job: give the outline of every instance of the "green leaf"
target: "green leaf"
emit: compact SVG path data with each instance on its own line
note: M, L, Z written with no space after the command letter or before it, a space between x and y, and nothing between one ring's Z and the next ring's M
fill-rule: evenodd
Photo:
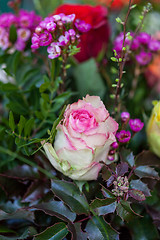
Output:
M74 224L76 230L77 240L87 240L88 238L87 237L87 233L83 232L81 228L81 224L77 222Z
M97 65L94 59L91 59L89 60L77 65L74 70L74 75L78 91L81 97L83 97L87 94L92 95L99 95L102 99L105 93L105 86L101 77L98 71L97 66Z
M87 232L89 240L118 240L119 238L118 234L101 216L99 217L96 216L92 217L88 222L85 231Z
M30 228L25 228L24 232L20 234L18 234L14 237L9 237L1 235L0 234L0 239L3 240L24 240L28 238L26 237L28 237L30 232L29 229Z
M131 207L129 202L122 200L118 203L116 210L117 213L123 221L126 220L128 221L130 218L134 217L134 215L141 216L139 215L133 211Z
M17 233L11 229L8 228L8 227L1 225L0 228L0 233Z
M95 199L90 205L91 208L93 209L108 205L109 205L117 200L115 199L117 198L108 198L104 199Z
M34 118L32 118L28 120L25 125L24 129L24 133L25 137L30 136L30 134L34 124Z
M134 171L136 175L140 178L148 178L159 179L158 172L157 172L152 168L148 166L138 166Z
M66 182L61 180L53 180L51 184L52 190L55 194L58 197L68 205L72 210L78 214L82 214L83 213L88 214L89 212L89 206L87 201L84 195L81 193L76 185L70 182Z
M20 117L20 122L19 120L18 127L19 135L21 136L23 128L24 128L26 121L25 117L22 115Z
M160 167L160 158L158 157L153 153L149 151L143 151L143 152L139 154L136 158L136 166L143 166L141 165L150 166L155 166Z
M102 187L102 192L104 196L104 197L109 198L115 198L115 195L103 186Z
M42 93L50 87L50 82L46 82L41 85L39 91L40 89L40 93Z
M14 117L12 111L10 111L9 116L9 126L11 129L13 133L15 129L15 124Z
M9 39L12 43L16 42L17 38L17 36L16 27L13 25L12 24L9 30Z
M68 230L65 223L61 222L59 222L52 226L47 228L46 230L37 235L36 234L34 240L60 240L64 238L68 233Z
M0 90L2 90L4 92L8 92L17 91L18 90L17 86L11 83L5 83L5 84L1 82L0 83Z

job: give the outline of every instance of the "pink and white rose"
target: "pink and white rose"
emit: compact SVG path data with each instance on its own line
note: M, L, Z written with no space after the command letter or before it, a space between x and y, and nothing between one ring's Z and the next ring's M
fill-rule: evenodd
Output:
M102 161L107 164L111 164L111 161L107 160L107 157L111 144L116 141L115 135L118 128L118 123L112 118L110 116L103 103L98 96L91 96L87 95L84 99L72 104L67 107L64 114L64 118L57 127L57 132L53 148L51 143L45 143L43 146L45 150L47 156L51 163L54 167L65 175L73 179L78 180L93 180L97 179L99 171L101 170L102 164L98 162Z

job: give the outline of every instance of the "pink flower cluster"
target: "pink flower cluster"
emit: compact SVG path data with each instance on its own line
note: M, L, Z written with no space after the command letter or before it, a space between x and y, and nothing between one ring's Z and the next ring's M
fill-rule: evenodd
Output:
M35 14L34 11L30 12L29 12L25 10L20 10L19 14L17 15L16 15L12 13L5 13L1 15L0 16L0 48L2 48L2 50L5 50L9 48L9 47L13 47L15 49L19 51L23 51L25 48L28 42L28 41L31 37L31 35L34 31L36 27L39 23L41 21L41 17ZM10 27L13 25L16 27L17 39L15 43L12 43L9 38Z
M130 141L131 137L131 132L127 130L127 131L123 129L126 128L128 123L129 123L129 126L132 132L133 132L133 134L132 138L137 132L141 131L144 126L144 123L139 119L130 119L130 114L127 112L122 112L121 114L122 130L120 130L120 131L116 133L116 137L118 141L118 142L123 143L128 143Z
M62 13L59 14L55 15L46 18L42 21L40 23L35 30L35 32L33 35L31 48L35 50L36 49L40 48L42 46L48 46L47 51L49 55L47 56L51 59L53 59L59 57L63 50L66 54L70 46L77 46L80 40L80 34L88 31L91 29L91 25L86 23L85 22L78 19L75 20L75 14L66 15Z
M148 64L151 62L153 54L158 52L159 50L160 52L160 41L158 40L157 40L147 33L145 32L140 32L134 39L134 34L132 33L129 34L131 35L126 34L125 44L125 47L129 46L131 47L131 51L134 53L135 59L139 64L143 66ZM123 33L119 33L121 34L115 39L114 44L113 50L115 50L117 54L117 55L119 58L122 50L124 34ZM133 41L132 39L133 37Z

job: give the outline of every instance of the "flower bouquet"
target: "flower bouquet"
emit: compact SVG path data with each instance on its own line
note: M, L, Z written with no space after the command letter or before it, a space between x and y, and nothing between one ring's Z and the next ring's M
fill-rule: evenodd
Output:
M11 9L9 13L3 12L0 16L0 160L0 240L16 240L20 239L49 240L53 239L74 240L143 240L156 240L160 238L160 200L159 186L160 158L160 104L159 99L160 87L160 34L158 30L160 15L160 9L156 0L151 3L141 1L95 0L75 1L71 3L61 3L57 0L49 4L45 0L34 1L34 11L24 10L21 0L15 0L8 3ZM154 27L149 24L154 21Z

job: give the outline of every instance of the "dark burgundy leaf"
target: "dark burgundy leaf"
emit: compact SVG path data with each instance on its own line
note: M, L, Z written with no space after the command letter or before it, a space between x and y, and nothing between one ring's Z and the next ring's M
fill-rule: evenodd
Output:
M110 187L113 183L113 182L115 179L116 178L112 175L108 180L107 183L107 187Z
M155 155L155 154L149 151L144 151L138 155L136 159L136 166L143 166L141 165L150 166L155 166L160 167L160 158Z
M146 199L145 196L142 191L135 189L129 189L128 193L130 197L131 197L137 200L138 201L144 201Z
M131 180L130 185L130 186L132 189L136 189L142 191L143 192L145 196L151 196L150 191L147 185L147 184L144 183L140 180Z
M128 164L124 162L123 162L119 164L118 164L116 168L116 173L118 176L122 176L126 173L128 172Z

